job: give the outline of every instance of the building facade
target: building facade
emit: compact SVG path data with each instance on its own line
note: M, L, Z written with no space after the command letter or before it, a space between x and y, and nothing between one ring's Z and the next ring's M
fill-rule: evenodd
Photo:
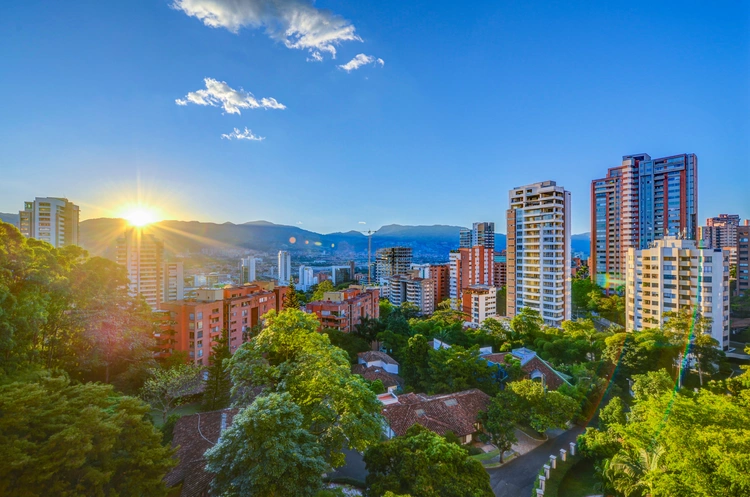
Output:
M434 285L432 280L427 278L422 278L418 276L418 271L415 271L410 274L393 276L388 279L388 288L389 286L388 298L391 304L395 306L399 306L407 302L411 303L417 307L421 315L429 315L433 313L435 309Z
M377 250L376 255L376 280L380 285L385 285L387 279L393 276L407 273L411 267L413 255L411 247L389 247Z
M712 218L708 218L705 226L700 227L698 233L698 239L702 241L703 248L736 248L737 244L738 229L740 225L740 215L719 214L721 215Z
M278 279L279 285L285 286L289 284L292 276L291 271L291 256L289 252L285 251L279 251L278 256Z
M315 284L313 269L312 267L302 265L299 268L299 281L296 288L301 291L306 291Z
M240 276L239 281L240 285L253 282L257 280L257 274L256 269L259 259L251 256L241 259L239 268L240 270Z
M639 250L632 248L628 250L626 284L626 331L634 331L660 326L665 320L665 313L697 309L701 316L712 319L711 334L725 351L729 346L729 270L728 255L720 249L706 249L698 248L695 241L668 237L654 242L651 248Z
M499 252L495 252L493 262L493 283L497 288L501 288L507 285L507 254L506 250Z
M459 248L469 248L480 245L490 250L494 250L495 244L495 226L494 222L475 222L471 229L464 228L460 230L459 237Z
M737 292L742 295L746 294L750 289L750 269L749 265L750 261L750 220L745 220L743 225L738 227L736 256L737 260Z
M79 245L79 207L65 198L44 197L44 198L37 197L34 201L24 202L24 210L19 211L19 227L22 234L28 238L32 238L47 242L57 248L69 245Z
M308 303L305 307L307 313L315 314L321 323L321 328L333 328L348 334L364 317L375 319L379 317L379 304L380 294L379 289L360 286L352 286L345 290L330 292L325 292L323 300Z
M450 267L449 272L450 282L449 286L450 294L450 298L455 302L460 302L462 298L462 293L464 289L472 285L483 285L494 286L494 250L488 249L480 244L469 248L460 248L450 253Z
M485 285L473 285L464 289L462 297L462 309L465 321L469 322L475 325L480 325L488 318L497 316L496 302L497 288Z
M509 191L510 208L507 212L507 316L514 317L521 308L528 307L539 311L545 323L549 326L559 327L563 321L571 319L571 290L570 193L553 181L546 181L515 188Z
M642 249L667 236L679 236L689 239L695 239L697 232L697 157L693 154L685 154L656 159L652 159L647 153L624 156L620 166L609 169L606 177L591 182L591 255L589 261L591 279L609 292L625 283L626 255L630 248Z

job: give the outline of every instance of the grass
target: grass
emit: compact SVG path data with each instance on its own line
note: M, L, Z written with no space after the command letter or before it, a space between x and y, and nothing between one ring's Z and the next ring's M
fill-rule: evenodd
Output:
M571 456L568 453L567 461L562 461L561 457L557 459L557 468L550 470L550 479L547 480L544 495L550 497L556 497L563 494L558 494L559 490L569 471L571 471L578 463L582 459L581 455ZM534 488L539 488L539 480L536 480ZM540 474L542 474L542 468L540 468ZM531 495L535 495L535 489Z
M594 475L594 469L592 460L584 459L575 464L565 476L560 485L557 493L558 497L585 497L596 493L595 486L597 482Z
M179 407L172 412L177 415L182 416L198 413L200 409L200 403L192 403L190 404L186 404ZM150 413L155 426L160 427L163 425L162 412L157 410L152 410Z
M472 456L469 456L473 459L481 462L490 460L491 459L499 455L499 450L497 449L492 450L492 451L485 453Z

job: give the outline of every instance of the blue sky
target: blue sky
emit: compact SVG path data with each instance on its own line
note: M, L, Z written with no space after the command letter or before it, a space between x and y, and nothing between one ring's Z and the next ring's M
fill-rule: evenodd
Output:
M14 212L35 196L66 196L82 206L83 219L121 214L122 205L139 201L156 206L161 217L219 222L263 219L324 232L374 228L387 223L470 225L473 221L494 220L503 233L510 187L551 178L572 191L574 232L589 231L589 182L620 163L621 155L645 152L654 157L693 152L699 156L700 219L724 212L750 217L750 4L748 2L423 2L325 0L312 4L303 0L143 0L138 2L16 2L4 7L0 18L0 212ZM205 78L227 83L211 95L217 107L190 102L190 93L206 89ZM348 72L341 68L360 53L374 60ZM260 108L223 108L221 98L243 98L243 105ZM246 128L262 140L222 139ZM191 93L194 101L207 101L205 93Z

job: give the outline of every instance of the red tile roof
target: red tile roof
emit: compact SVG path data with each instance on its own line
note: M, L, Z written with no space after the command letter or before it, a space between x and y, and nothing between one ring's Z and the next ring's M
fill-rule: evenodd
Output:
M379 367L373 366L368 367L364 364L358 364L353 366L352 367L352 373L357 374L369 381L381 380L381 381L386 388L396 386L403 385L403 380L398 375L390 373Z
M477 389L472 389L456 393L431 396L409 393L398 397L399 402L384 407L382 413L396 435L404 435L409 428L417 423L440 435L444 435L449 431L460 437L466 436L476 432L475 424L480 411L486 410L492 397Z
M164 480L168 487L173 487L182 482L180 497L201 497L208 496L209 486L214 475L205 471L205 461L203 455L207 450L215 445L221 433L221 425L222 413L226 413L226 428L230 427L234 417L239 410L234 408L196 414L181 417L175 425L172 446L177 449L178 465L166 476Z

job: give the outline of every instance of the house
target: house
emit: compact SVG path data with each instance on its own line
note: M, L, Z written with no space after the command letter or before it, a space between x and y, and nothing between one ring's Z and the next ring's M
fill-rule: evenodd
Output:
M401 377L388 371L381 367L377 366L368 366L364 364L357 364L352 367L352 373L359 375L370 382L380 380L385 388L390 392L403 386L404 382Z
M387 422L385 433L388 438L404 435L411 426L419 424L436 433L443 436L450 431L461 439L461 443L469 443L481 429L478 419L479 413L487 409L491 400L490 396L477 389L471 389L465 391L449 394L429 396L425 394L418 394L410 393L398 396L390 394L391 398L385 400L382 414Z
M526 378L533 380L540 380L547 389L555 390L564 384L570 384L566 376L556 370L548 363L542 359L532 350L522 347L523 348L514 349L510 352L494 353L483 353L480 356L492 364L497 364L502 367L505 363L505 359L508 354L520 361L522 371L526 374Z
M399 370L399 363L385 353L380 351L367 351L365 352L358 353L358 364L368 367L379 367L392 374L398 374Z
M222 432L231 425L234 417L239 410L233 408L184 416L179 419L174 427L172 447L177 449L176 457L179 461L178 465L167 474L164 480L170 491L169 495L175 497L207 497L213 475L205 471L205 464L204 453L218 442Z

